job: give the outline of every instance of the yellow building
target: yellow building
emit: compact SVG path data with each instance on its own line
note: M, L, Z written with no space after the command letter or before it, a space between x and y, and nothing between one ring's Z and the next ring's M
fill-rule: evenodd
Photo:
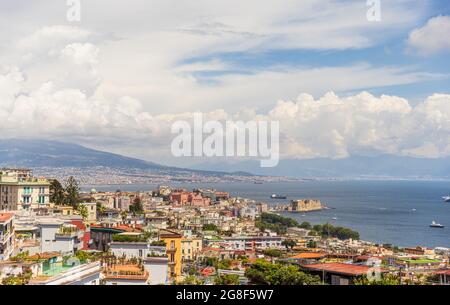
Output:
M182 257L183 261L188 260L188 261L193 260L197 258L198 253L200 253L202 249L202 239L200 238L185 238L181 240L182 248Z
M182 270L182 247L181 243L182 239L182 235L174 230L163 229L159 231L159 239L162 240L166 243L166 250L169 260L169 278L172 280L177 280L181 276Z
M87 213L85 221L91 223L92 223L96 222L97 218L97 206L95 202L85 202L80 204L86 207L86 209Z
M50 182L44 178L36 178L31 176L31 171L27 169L0 169L0 210L27 210L48 207L49 203L49 192Z
M74 208L71 206L57 206L53 204L52 203L53 213L62 215L63 216L69 216L74 215Z

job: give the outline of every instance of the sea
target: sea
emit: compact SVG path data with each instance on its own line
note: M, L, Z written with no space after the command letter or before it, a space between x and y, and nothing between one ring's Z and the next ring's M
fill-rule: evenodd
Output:
M297 213L281 212L283 216L294 218L300 222L306 221L312 224L320 224L329 223L336 226L348 227L359 232L362 240L383 244L390 244L402 247L420 246L433 247L450 247L450 203L443 202L442 197L450 194L450 181L385 181L361 180L353 181L323 181L310 180L295 182L265 182L261 184L256 184L252 182L194 183L173 183L169 186L191 190L195 188L214 189L230 192L232 196L252 199L274 205L288 202L294 199L305 199L312 198L321 200L322 204L330 209L305 213ZM118 189L125 191L144 191L157 189L157 184L134 184L130 185L106 185L84 186L84 191L94 188L98 191L114 191ZM269 198L273 193L286 196L286 200L274 199ZM429 227L432 221L442 224L445 228L433 228Z

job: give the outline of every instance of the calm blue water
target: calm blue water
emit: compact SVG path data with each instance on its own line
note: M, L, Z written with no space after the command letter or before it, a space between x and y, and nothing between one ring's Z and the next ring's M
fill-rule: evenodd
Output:
M288 213L282 213L296 219L300 222L307 221L313 224L322 224L328 222L334 225L349 227L358 231L362 239L379 243L390 243L401 246L412 246L421 245L431 247L441 246L450 248L450 203L444 203L440 197L450 194L450 182L430 181L310 181L306 182L291 182L255 184L251 183L180 184L171 185L188 189L198 188L213 188L230 192L232 196L236 196L263 201L273 205L277 203L287 203L290 199L311 198L321 199L322 203L334 209L312 212L304 214ZM118 189L131 191L155 189L156 185L129 185L109 186L94 186L98 190L114 190ZM272 200L268 197L274 193L281 194L287 196L287 200ZM428 226L433 220L444 225L445 229L433 229ZM338 220L331 220L334 216Z

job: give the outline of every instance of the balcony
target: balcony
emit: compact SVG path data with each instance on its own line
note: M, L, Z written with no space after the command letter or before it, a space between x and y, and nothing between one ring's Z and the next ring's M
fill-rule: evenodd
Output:
M168 253L175 253L177 250L176 246L175 248L170 248L165 251Z
M75 227L62 227L55 233L55 237L63 237L67 238L78 237L80 231Z

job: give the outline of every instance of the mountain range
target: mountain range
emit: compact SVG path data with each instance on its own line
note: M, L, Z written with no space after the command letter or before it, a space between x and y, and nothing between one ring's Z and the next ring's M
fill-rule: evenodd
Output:
M74 168L103 167L123 169L135 169L144 170L148 172L172 174L192 174L208 176L236 175L243 176L251 176L251 174L238 171L231 173L227 171L202 170L165 166L156 163L89 148L76 144L57 141L28 139L0 139L0 167L52 168L76 167Z
M450 158L428 159L387 155L369 156L353 156L343 159L335 159L281 160L278 166L273 168L259 168L259 161L243 161L234 163L224 162L208 162L198 163L188 168L165 166L156 163L89 148L76 144L48 140L14 139L0 139L0 167L60 168L69 167L83 168L92 167L98 167L119 168L124 170L131 169L138 169L156 173L194 175L213 176L218 177L226 175L247 176L257 175L266 176L285 176L299 178L336 178L340 177L351 178L373 177L384 178L441 178L446 179L450 178Z

